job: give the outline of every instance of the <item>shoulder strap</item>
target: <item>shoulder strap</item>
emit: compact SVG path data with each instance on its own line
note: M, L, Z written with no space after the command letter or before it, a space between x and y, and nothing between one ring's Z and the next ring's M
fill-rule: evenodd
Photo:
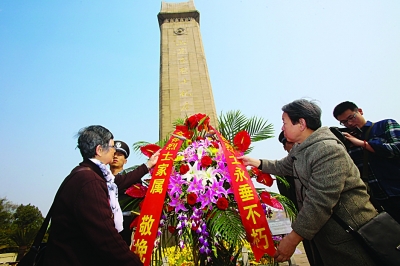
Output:
M42 241L48 226L49 222L51 218L52 209L55 201L60 192L65 185L71 178L75 173L86 170L92 170L88 167L76 166L71 172L64 180L62 184L60 186L56 194L53 202L43 223L36 236L32 246L32 249L36 250L36 253L39 249L39 247Z
M363 180L368 180L368 152L365 148L364 150L363 159L363 169L362 176ZM364 135L364 140L368 141L369 135L371 130L374 125L374 123L373 122L366 132L365 137Z
M358 233L349 225L340 218L337 214L333 212L332 214L332 218L342 227L343 227L346 232L354 235Z

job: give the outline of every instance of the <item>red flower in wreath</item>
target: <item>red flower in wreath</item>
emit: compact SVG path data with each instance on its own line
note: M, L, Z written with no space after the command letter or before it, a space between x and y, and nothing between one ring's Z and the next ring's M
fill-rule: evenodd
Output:
M283 206L282 205L278 200L271 196L268 192L264 191L260 193L260 197L262 201L266 204L275 208L283 210Z
M141 152L146 156L150 158L154 153L161 149L158 145L154 144L150 144L140 147Z
M198 130L200 130L200 131L204 129L206 129L207 130L209 126L210 118L204 114L197 114L197 116L199 123Z
M245 152L249 147L251 143L251 139L250 136L247 131L243 130L243 131L238 132L235 136L233 140L234 145L236 146L239 151Z
M126 190L125 194L129 195L130 197L137 198L141 198L145 196L147 191L147 187L146 187L139 183L133 185Z
M193 115L189 117L188 117L185 122L185 126L186 126L190 129L195 129L197 126L199 122L197 115Z
M189 205L193 205L197 202L197 198L198 198L196 194L194 193L188 193L187 196L187 202Z
M210 118L206 115L204 114L198 113L187 118L185 122L185 126L186 126L190 129L195 129L197 126L199 131L200 130L207 129L209 125Z
M201 160L201 166L203 167L207 167L211 165L212 164L212 160L211 157L207 156L203 156Z
M188 126L184 125L178 125L177 124L176 129L181 131L183 135L186 139L190 139L192 138L194 133L192 133L194 132L189 130Z
M258 176L257 177L257 182L261 183L269 187L271 187L273 183L273 179L270 174L266 173L262 173Z
M167 206L166 207L166 211L169 212L173 211L173 210L176 208L169 205Z
M219 143L217 141L213 141L212 143L213 147L218 149L219 147Z
M192 225L191 229L192 231L196 231L199 227L199 225L197 224L193 225Z
M221 210L225 210L227 209L229 204L228 200L224 197L222 197L218 199L216 203L217 207Z
M168 230L172 235L175 231L177 229L173 226L168 226Z
M253 167L251 168L252 174L256 176L257 183L258 182L270 187L271 185L272 187L273 181L274 180L269 173L263 173L262 171L255 167Z
M189 165L185 164L182 164L179 169L179 173L182 175L186 174L190 169Z

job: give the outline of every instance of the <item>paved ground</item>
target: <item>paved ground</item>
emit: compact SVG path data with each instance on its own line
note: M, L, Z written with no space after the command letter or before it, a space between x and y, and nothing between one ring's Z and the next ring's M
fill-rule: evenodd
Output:
M284 266L290 265L293 266L308 266L310 265L306 256L302 243L300 243L297 248L296 251L291 260L291 264L288 262L278 264Z

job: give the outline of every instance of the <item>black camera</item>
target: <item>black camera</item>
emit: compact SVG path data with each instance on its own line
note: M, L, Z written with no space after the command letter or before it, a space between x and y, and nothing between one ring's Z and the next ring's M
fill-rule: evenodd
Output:
M361 129L357 127L353 128L344 128L334 127L330 127L331 132L345 145L348 150L351 146L352 148L352 143L348 140L347 140L343 134L345 132L359 139L360 139L362 134L362 130Z

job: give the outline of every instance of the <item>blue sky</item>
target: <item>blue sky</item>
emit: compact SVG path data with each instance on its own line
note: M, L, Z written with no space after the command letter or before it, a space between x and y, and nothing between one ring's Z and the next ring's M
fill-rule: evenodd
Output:
M0 2L0 135L2 150L0 157L0 196L18 204L34 204L46 215L58 187L64 178L81 160L75 136L79 129L89 125L100 124L111 130L116 138L131 144L140 140L155 142L158 138L158 108L160 37L157 17L162 2L157 0L127 1L19 1L5 0ZM325 126L338 125L331 113L335 105L346 100L353 101L363 108L365 118L374 121L389 118L400 120L398 105L400 81L400 1L337 1L195 0L195 5L200 13L200 26L217 112L240 110L246 115L263 117L273 124L277 138L281 127L281 106L299 98L315 99L323 111L322 121ZM286 155L275 137L256 144L252 157L278 159ZM145 160L144 156L133 154L128 158L128 165L139 164Z

